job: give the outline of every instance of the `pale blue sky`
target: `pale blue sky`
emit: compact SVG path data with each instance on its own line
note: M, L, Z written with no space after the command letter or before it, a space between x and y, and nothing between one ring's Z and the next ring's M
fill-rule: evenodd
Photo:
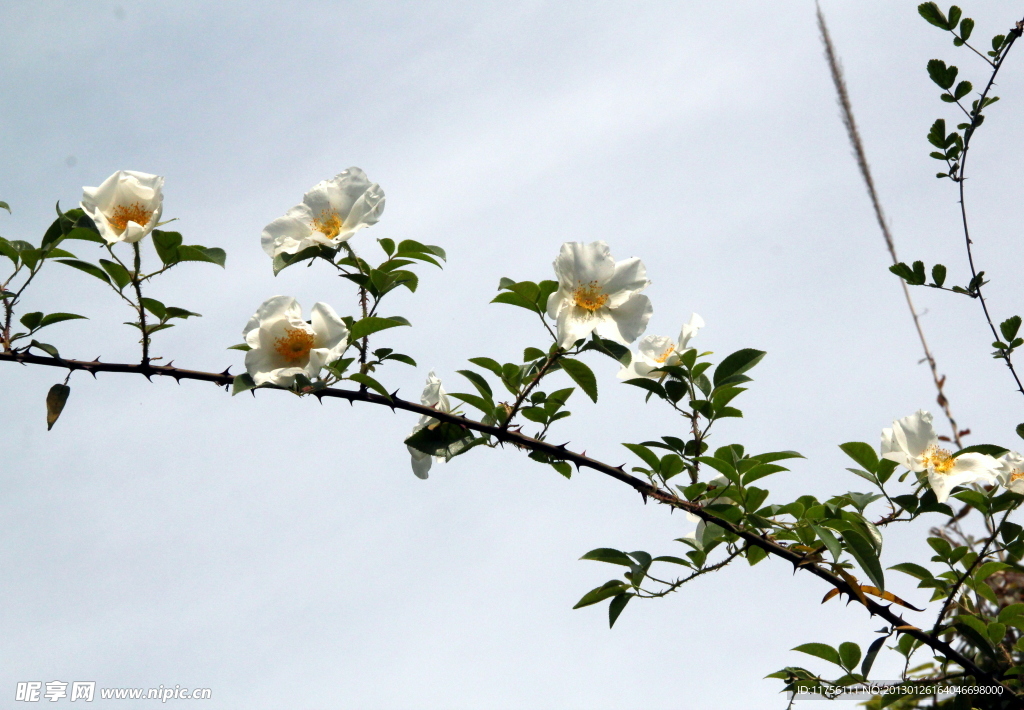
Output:
M655 313L647 333L673 335L694 310L708 322L693 345L724 355L743 346L769 351L739 403L747 418L723 424L716 440L762 450L797 449L810 457L772 481L776 499L859 489L836 444L876 438L890 420L933 405L934 395L839 121L810 3L110 3L7 3L0 32L0 196L15 212L0 215L0 235L38 241L58 199L66 208L118 168L166 175L165 212L190 242L227 249L228 269L190 265L154 284L153 296L205 316L157 336L156 352L187 368L239 371L243 355L227 350L259 303L278 292L354 313L353 292L322 268L289 270L273 278L259 232L317 182L357 164L388 194L383 220L352 242L372 254L375 237L410 238L445 246L451 259L443 272L424 270L419 293L396 295L390 308L415 324L380 339L417 359L418 369L397 365L382 379L413 399L431 368L456 392L467 356L510 359L545 336L523 311L488 303L500 277L547 279L561 242L605 239L618 259L639 255L647 264ZM810 660L787 650L806 641L870 643L874 624L854 605L817 605L825 588L776 562L731 567L659 602L633 603L610 632L604 606L572 612L574 602L615 570L577 557L602 545L676 555L689 524L593 472L566 479L512 451L477 451L415 479L402 442L416 418L383 410L269 394L232 398L207 385L75 374L68 407L53 432L45 432L43 398L57 371L0 366L3 465L0 469L0 698L24 680L95 680L101 686L211 687L207 708L743 708L784 706L767 672ZM936 179L924 135L944 108L923 69L929 57L957 58L965 75L980 78L982 69L916 16L915 3L824 3L901 257L948 263L952 280L965 281L952 187ZM992 280L992 305L1005 318L1022 302L1016 205L1023 61L1010 60L976 151L971 189L978 257ZM975 302L915 291L956 413L981 441L1010 444L1023 413L990 349ZM93 278L48 265L26 307L81 312L92 319L54 326L47 338L70 357L135 358L128 311ZM594 359L602 396L598 407L580 401L553 437L618 465L630 456L619 444L674 432L680 424L615 380L612 362ZM927 522L889 537L884 562L892 565L920 552ZM987 36L1011 22L1000 2L967 8ZM918 603L926 597L901 579L893 590Z

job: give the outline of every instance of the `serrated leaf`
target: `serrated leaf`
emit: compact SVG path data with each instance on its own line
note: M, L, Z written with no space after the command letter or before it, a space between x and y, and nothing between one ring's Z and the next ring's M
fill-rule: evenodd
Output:
M726 357L717 367L714 372L713 383L716 388L724 384L734 376L742 374L757 365L766 354L766 352L747 348L735 352Z
M918 11L921 16L932 25L945 29L948 27L948 21L945 15L939 8L935 2L926 2L918 5Z
M842 662L838 651L829 645L821 643L805 643L790 650L798 651L825 660L838 666L842 667Z
M45 327L60 322L76 319L87 319L87 317L75 314L58 312L60 313L56 313L48 314L43 317L39 325L39 328Z
M107 283L108 285L112 285L110 278L104 270L91 263L83 261L70 259L59 259L58 262L80 270L97 278Z
M582 597L572 609L577 609L601 602L603 600L621 593L629 588L625 583L619 580L610 580L600 587L593 589Z
M596 403L598 399L598 391L596 377L590 368L584 362L571 358L560 358L559 363L563 369L569 376L581 389L589 397Z
M383 385L373 378L368 375L361 373L353 373L346 378L358 383L368 388L373 390L389 401L391 400L391 396L383 386Z
M226 263L226 253L223 249L217 248L209 248L198 245L182 245L177 248L177 261L189 261L213 263L224 268Z
M1015 339L1021 325L1022 320L1020 316L1015 315L1007 319L1000 324L1000 330L1004 338L1008 341Z
M70 387L63 384L55 384L50 389L46 397L47 418L47 430L51 430L53 426L59 417L67 401L70 391Z
M945 266L941 264L935 264L932 268L932 280L935 285L941 287L944 283L947 271Z
M233 396L257 387L252 377L247 372L233 377L231 393Z
M597 561L631 567L634 565L634 561L625 552L611 548L598 548L588 552L579 559Z
M865 537L854 529L842 530L842 535L851 554L874 584L879 590L884 590L884 574L874 547Z
M83 227L74 227L62 238L66 240L70 239L94 242L102 244L106 244L106 240L94 230Z
M356 321L350 330L349 341L351 343L376 332L390 328L409 324L390 318L383 318L370 316Z
M620 593L613 598L609 606L609 627L612 628L620 615L634 594L630 593Z

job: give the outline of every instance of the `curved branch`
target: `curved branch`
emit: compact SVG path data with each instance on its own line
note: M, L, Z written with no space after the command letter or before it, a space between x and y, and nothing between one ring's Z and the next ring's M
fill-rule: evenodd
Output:
M746 529L722 519L707 511L701 506L626 473L622 466L616 467L567 449L565 444L557 446L520 433L485 424L393 396L389 398L363 391L326 388L311 394L319 399L326 397L366 403L412 412L492 436L501 443L507 442L526 450L542 452L552 457L572 463L578 468L588 468L625 483L641 494L645 502L650 499L696 515L706 522L715 524L753 545L814 575L854 599L859 597L845 580L816 564L807 556L789 548L765 535ZM211 382L219 386L229 386L234 378L227 369L221 373L204 372L164 366L73 360L32 355L24 352L0 353L0 361L86 371L95 376L98 372L138 373L150 379L155 376ZM1002 685L998 679L944 641L932 637L925 631L910 624L887 605L883 605L865 597L863 602L871 616L880 616L899 633L909 635L961 666L981 684ZM1010 687L1003 686L1005 695L1015 707L1024 710L1024 698L1018 698Z

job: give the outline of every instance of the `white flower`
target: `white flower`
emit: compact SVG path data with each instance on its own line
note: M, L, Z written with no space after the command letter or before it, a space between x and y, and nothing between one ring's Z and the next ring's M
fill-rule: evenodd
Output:
M334 248L347 241L358 231L377 222L385 206L385 195L378 184L369 182L365 173L357 167L351 167L328 181L322 181L305 193L302 203L290 209L286 214L267 225L260 240L264 249L272 258L282 253L294 254L318 244Z
M286 296L274 296L263 303L249 321L242 333L250 349L246 354L245 365L256 385L269 384L287 387L292 384L296 375L302 374L311 379L317 376L323 366L341 357L347 346L349 330L330 306L319 302L312 307L311 324L303 320L301 308L294 298Z
M998 481L1009 491L1020 494L1024 494L1024 456L1016 452L1009 451L998 459L1000 465L1000 469L997 474Z
M636 257L616 263L610 253L608 245L601 240L590 244L575 242L565 242L553 264L560 288L548 298L547 309L550 317L556 319L559 345L564 348L570 347L578 340L596 332L598 336L624 344L632 342L642 334L653 311L650 300L638 293L649 285L644 264Z
M664 336L646 336L639 342L638 351L633 357L629 366L623 367L616 377L625 380L643 377L655 379L665 375L651 372L662 367L680 365L682 355L688 348L688 342L705 323L699 315L692 314L690 321L683 326L677 343Z
M421 396L421 403L426 406L434 408L442 412L451 412L451 403L439 379L432 370L428 376L425 387ZM427 479L434 457L439 462L446 461L444 456L433 456L407 445L409 451L411 455L411 463L414 474L421 479ZM427 415L422 415L410 434L410 436L424 428L439 424L438 420Z
M719 495L717 497L713 494L715 489L725 490L730 485L730 481L723 475L713 478L709 483L709 491L707 503L713 503L736 504L731 498ZM689 512L686 512L686 519L692 523L696 523L695 530L684 534L683 537L693 540L703 549L703 537L706 526L705 520Z
M999 462L991 456L978 453L966 453L954 457L951 452L938 446L938 439L932 424L932 415L924 410L920 410L914 414L894 422L892 428L883 429L881 437L881 448L882 458L894 461L915 473L927 472L928 483L934 492L939 503L945 503L954 487L976 482L994 483L1000 466Z
M130 243L137 242L150 233L159 221L162 211L162 190L164 177L133 171L117 171L103 182L99 187L84 187L81 208L93 221L101 236L110 244L122 241Z

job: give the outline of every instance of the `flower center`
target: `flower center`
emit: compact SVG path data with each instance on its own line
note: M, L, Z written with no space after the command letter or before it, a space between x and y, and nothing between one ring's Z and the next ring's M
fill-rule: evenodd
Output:
M1012 483L1022 479L1024 479L1024 472L1019 470L1015 469L1011 475L1010 474L1009 482Z
M294 362L307 357L313 344L314 338L313 334L303 329L287 329L285 336L276 339L274 345L274 349L284 358L290 362Z
M109 223L120 233L126 229L129 222L133 222L141 226L146 226L149 222L153 214L153 212L144 208L139 202L134 202L129 205L119 205L114 208L111 215L108 218Z
M605 306L608 300L608 296L603 293L597 281L592 281L585 284L580 282L573 294L575 305L592 313Z
M955 460L950 451L940 448L936 445L931 445L922 455L923 462L929 469L941 474L948 474L955 465Z
M338 213L332 210L324 209L318 216L314 218L311 224L312 229L320 232L330 239L337 237L340 233L342 225L342 221Z
M670 345L667 349L656 358L655 357L655 361L660 364L664 364L668 359L675 351L675 345Z

